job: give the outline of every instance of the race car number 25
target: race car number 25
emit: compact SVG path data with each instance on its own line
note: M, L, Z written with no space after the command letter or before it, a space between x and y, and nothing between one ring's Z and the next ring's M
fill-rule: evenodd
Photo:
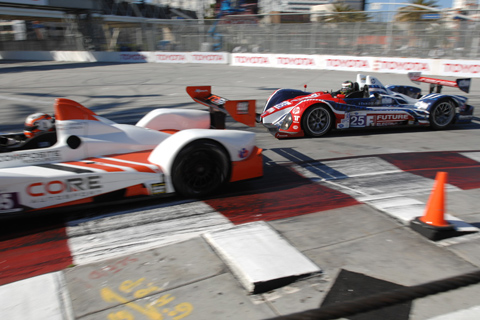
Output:
M17 193L1 193L0 196L0 212L10 212L19 211L23 209L19 206L18 197Z
M351 118L350 127L365 127L366 125L366 116L364 115L351 115L350 120Z

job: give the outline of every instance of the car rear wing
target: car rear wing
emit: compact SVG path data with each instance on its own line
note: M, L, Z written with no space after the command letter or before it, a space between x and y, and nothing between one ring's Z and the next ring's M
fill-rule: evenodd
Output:
M465 92L469 93L471 81L471 78L459 79L454 81L450 80L446 80L431 78L421 76L421 72L409 72L408 75L411 81L417 83L419 82L430 83L430 93L434 92L440 93L443 86L456 87Z
M211 86L188 86L186 90L193 100L199 103L209 107L212 121L212 126L219 129L221 128L225 128L225 115L229 115L236 121L247 125L251 127L255 127L256 105L256 100L228 100L219 96L215 95L211 93Z

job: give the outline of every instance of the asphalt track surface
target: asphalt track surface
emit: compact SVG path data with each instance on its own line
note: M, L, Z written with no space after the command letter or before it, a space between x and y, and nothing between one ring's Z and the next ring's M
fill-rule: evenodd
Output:
M390 205L377 201L396 194L392 201L406 200L413 206L426 203L437 171L449 172L447 211L475 226L480 226L480 212L477 205L480 189L480 79L473 79L468 102L476 107L473 124L452 127L443 131L432 131L427 128L389 128L333 132L322 138L276 140L261 125L251 128L229 121L227 127L256 132L258 145L264 150L265 175L262 179L234 184L209 199L197 201L175 197L152 201L97 208L93 210L17 217L2 220L0 239L0 285L4 286L39 275L63 270L73 303L75 319L110 319L111 314L128 315L137 319L150 319L148 314L133 309L127 314L130 305L113 294L105 296L104 288L116 288L125 281L153 277L155 267L144 267L160 254L176 262L162 279L167 288L150 293L169 292L194 308L185 319L263 319L311 309L333 302L371 294L374 285L386 290L402 286L410 286L478 270L480 240L474 235L460 237L440 244L428 241L382 211ZM27 115L40 111L51 113L54 99L60 97L75 100L102 116L117 122L133 124L149 111L156 108L203 108L188 97L184 87L191 85L211 85L213 93L229 99L256 99L259 112L270 94L277 88L302 89L306 84L308 91L339 88L342 81L355 79L357 73L310 70L292 70L185 64L118 64L0 61L0 131L20 131ZM219 216L235 226L250 222L265 221L322 269L322 275L258 295L248 295L197 236L226 223ZM369 319L426 319L477 306L480 285L415 301ZM410 84L406 75L375 74L385 84ZM444 88L445 93L462 94L454 88ZM192 264L198 267L195 273L182 267ZM123 245L127 239L143 245ZM175 314L166 312L165 319L174 318ZM98 291L104 292L101 300Z

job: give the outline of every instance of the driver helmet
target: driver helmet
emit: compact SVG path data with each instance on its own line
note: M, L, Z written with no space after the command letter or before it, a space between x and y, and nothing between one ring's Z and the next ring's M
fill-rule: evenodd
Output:
M350 93L354 91L354 85L352 81L344 81L342 84L341 93L346 94Z
M35 137L35 136L45 132L53 131L55 130L54 123L55 119L51 116L45 113L36 113L28 116L25 121L24 129L24 133L26 137L31 138Z

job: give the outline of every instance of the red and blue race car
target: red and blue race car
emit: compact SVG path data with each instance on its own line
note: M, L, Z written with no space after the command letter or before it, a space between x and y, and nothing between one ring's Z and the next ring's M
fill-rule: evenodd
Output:
M458 79L454 81L424 77L419 73L409 73L410 79L414 82L421 82L430 83L430 92L422 97L420 88L412 86L400 85L389 85L385 86L375 77L367 75L358 74L355 82L351 82L352 88L347 94L341 90L334 92L322 91L311 93L293 89L278 89L268 99L261 114L257 114L256 120L264 125L276 138L311 137L321 137L333 129L342 130L352 128L362 128L392 126L429 126L433 129L443 129L454 123L468 123L472 120L474 107L467 104L468 97L457 95L441 94L442 86L456 87L465 92L469 92L471 79Z

